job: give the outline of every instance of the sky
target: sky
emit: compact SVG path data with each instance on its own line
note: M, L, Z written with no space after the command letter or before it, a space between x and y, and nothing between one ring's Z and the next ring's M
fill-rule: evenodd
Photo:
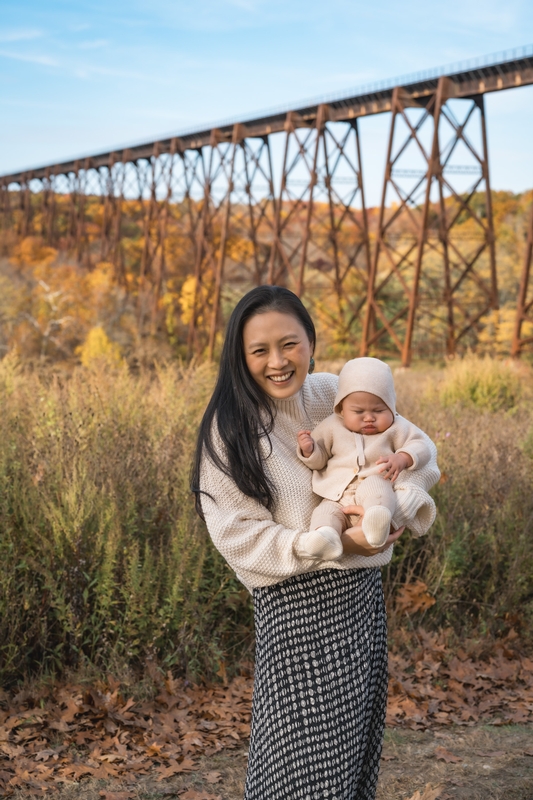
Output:
M174 133L230 117L246 118L271 107L300 105L302 100L326 94L348 94L359 85L533 43L533 3L529 0L382 0L378 3L361 0L119 0L0 0L0 174L89 154ZM533 187L533 86L486 96L492 188L518 192ZM362 120L361 130L367 199L371 205L378 201L385 157L388 114Z

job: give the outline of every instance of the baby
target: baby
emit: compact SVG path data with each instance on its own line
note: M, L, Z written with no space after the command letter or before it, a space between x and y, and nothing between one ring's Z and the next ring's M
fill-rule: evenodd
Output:
M303 463L313 470L313 491L324 499L312 514L310 532L302 543L306 556L328 560L337 560L342 554L341 534L356 521L343 513L343 506L358 505L364 508L362 528L368 543L378 549L386 542L397 506L397 497L392 485L403 470L419 470L431 460L430 442L420 429L397 413L393 377L388 365L376 358L362 357L347 362L340 373L338 392L335 399L334 412L311 432L303 429L298 435L298 454ZM408 484L403 487L402 509L410 516L409 527L418 537L426 533L436 517L435 504L427 492L439 477L434 472L423 487L410 490Z

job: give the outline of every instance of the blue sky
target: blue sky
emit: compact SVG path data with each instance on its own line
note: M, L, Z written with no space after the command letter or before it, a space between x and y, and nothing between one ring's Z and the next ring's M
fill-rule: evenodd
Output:
M247 117L257 111L327 93L344 94L361 84L533 42L533 3L529 0L400 0L383 0L379 3L357 0L169 0L75 0L1 0L0 31L0 174L148 139L226 117ZM520 191L533 186L533 86L488 96L487 109L493 187ZM385 153L387 115L365 120L361 124L369 202L377 202Z

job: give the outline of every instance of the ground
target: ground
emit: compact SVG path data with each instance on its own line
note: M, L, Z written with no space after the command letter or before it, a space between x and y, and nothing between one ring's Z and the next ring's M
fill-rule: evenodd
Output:
M377 800L533 800L533 726L481 726L419 731L390 728L386 731ZM175 797L184 800L242 800L247 752L241 748L200 759L200 770L166 781L156 781L148 775L133 783L123 780L119 782L85 781L58 789L55 795L58 800L150 800ZM17 800L32 796L21 790L12 796Z

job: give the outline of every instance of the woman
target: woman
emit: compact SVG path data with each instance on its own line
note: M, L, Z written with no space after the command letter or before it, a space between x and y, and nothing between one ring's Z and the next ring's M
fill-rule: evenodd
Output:
M337 376L325 374L312 375L315 327L299 298L283 287L263 286L250 291L236 306L228 324L217 383L200 427L193 482L199 513L203 516L215 545L253 595L256 639L255 674L251 736L245 800L370 800L375 797L384 724L387 690L386 620L379 567L391 560L391 545L404 529L396 530L379 552L369 546L360 527L348 529L343 536L343 556L337 561L316 561L305 556L305 540L312 512L318 501L311 488L311 473L296 456L297 434L302 428L311 429L331 413L337 388ZM358 508L352 505L345 513L358 514Z

